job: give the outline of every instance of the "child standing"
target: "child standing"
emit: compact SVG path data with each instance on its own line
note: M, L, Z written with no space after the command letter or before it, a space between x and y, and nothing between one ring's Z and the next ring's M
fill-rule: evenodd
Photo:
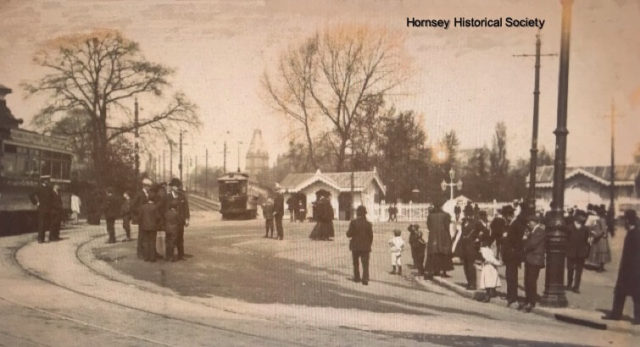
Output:
M410 235L409 244L410 242L412 256L414 264L414 266L418 271L418 275L424 275L424 261L426 245L426 242L423 238L422 232L419 229L419 225L415 224L411 224L408 228Z
M480 279L480 289L486 289L486 295L482 301L485 302L489 302L491 298L496 296L496 288L502 285L498 274L497 267L503 264L497 259L491 247L491 241L489 238L485 238L482 242L482 246L479 250L483 260Z
M401 260L402 252L404 248L404 242L401 236L401 231L397 229L393 230L394 236L388 242L390 249L391 255L392 269L391 274L396 274L396 267L397 269L397 274L402 275L402 264Z
M122 224L124 230L126 234L126 239L122 241L128 241L132 240L131 237L130 227L132 214L131 211L131 201L130 196L128 192L124 192L123 195L124 200L121 206L121 214L123 219Z

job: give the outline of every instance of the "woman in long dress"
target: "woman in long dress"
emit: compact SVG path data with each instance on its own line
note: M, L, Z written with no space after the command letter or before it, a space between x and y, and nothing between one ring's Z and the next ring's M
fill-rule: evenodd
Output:
M608 239L606 217L606 210L602 207L596 209L597 215L598 215L597 219L590 229L590 233L591 245L587 262L597 266L597 271L601 272L604 271L604 265L611 262L611 254Z
M429 279L434 276L450 277L445 272L453 270L452 255L452 242L449 228L451 221L450 215L442 211L442 203L436 203L432 212L428 215L427 220L428 237L427 244L427 258L425 266L425 279Z
M313 240L330 240L334 237L335 233L333 224L334 214L333 209L329 200L327 196L322 196L319 200L316 206L316 215L317 223L313 229L309 237Z

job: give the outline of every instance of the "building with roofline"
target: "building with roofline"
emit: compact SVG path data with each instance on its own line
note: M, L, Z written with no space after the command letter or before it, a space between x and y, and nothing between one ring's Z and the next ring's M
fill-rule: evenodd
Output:
M351 204L352 178L352 172L322 172L318 170L314 173L290 173L279 183L284 193L285 201L301 201L309 212L308 216L312 216L313 205L321 192L326 191L331 194L330 200L333 207L335 217L341 219L349 219L351 210L348 206L353 205L354 208L363 204L367 209L370 216L376 214L376 208L384 197L385 193L385 187L375 167L372 171L353 171L353 204Z
M608 207L610 198L611 166L586 166L584 167L567 167L565 177L565 206L577 206L583 210L587 204L603 204ZM615 167L615 181L616 211L628 208L640 209L640 165L621 165ZM536 196L538 200L538 206L548 209L552 196L554 166L542 166L537 168L536 177Z

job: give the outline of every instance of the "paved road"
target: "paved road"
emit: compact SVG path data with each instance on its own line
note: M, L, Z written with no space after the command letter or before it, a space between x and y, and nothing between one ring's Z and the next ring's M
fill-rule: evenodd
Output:
M572 326L539 317L467 301L435 286L425 289L416 285L410 277L387 275L388 262L385 244L390 232L386 226L378 226L372 261L372 281L368 287L349 282L350 265L343 225L338 225L336 242L312 242L307 239L309 224L288 225L285 241L263 239L258 222L223 222L203 219L187 231L187 252L193 256L184 262L148 264L135 259L135 242L104 246L103 230L92 227L66 231L62 242L40 245L34 243L31 235L0 238L0 279L2 286L0 301L3 317L0 321L0 345L14 346L107 345L139 346L144 345L399 345L427 344L458 346L501 344L550 345L554 342L599 345L629 343L630 336Z

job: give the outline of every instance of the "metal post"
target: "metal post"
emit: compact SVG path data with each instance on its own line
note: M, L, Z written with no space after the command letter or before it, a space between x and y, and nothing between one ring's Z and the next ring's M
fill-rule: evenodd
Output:
M169 179L172 179L173 177L173 141L171 140L169 140L170 154L169 161L170 161L169 165L170 169L169 170L170 175Z
M532 133L532 145L530 151L531 155L530 162L529 185L527 201L527 206L528 213L535 213L536 205L536 191L535 187L536 183L537 157L538 128L539 118L539 96L540 92L539 87L540 65L540 56L557 56L557 54L540 54L541 48L540 32L538 31L536 38L536 46L535 61L534 90L533 120ZM527 54L518 54L513 57L530 57L533 55Z
M167 181L166 176L166 152L163 148L162 155L162 174L161 176L163 181L165 182Z
M530 151L531 155L530 161L529 194L527 203L528 213L535 213L536 207L536 187L537 155L538 128L539 118L539 95L540 93L539 88L540 66L540 51L541 45L540 36L539 32L536 36L536 47L535 70L534 97L532 135L532 142Z
M140 172L139 149L139 107L138 103L137 98L135 98L134 107L134 133L135 141L134 145L135 155L135 189L136 193L139 189L140 179Z
M237 141L237 171L240 172L240 147L243 142L241 141Z
M227 149L227 144L226 139L224 143L223 154L223 174L227 172L226 167Z
M557 114L557 127L554 132L556 137L556 146L554 166L553 197L551 214L547 234L547 247L546 252L547 260L544 295L541 299L541 305L555 307L566 307L568 303L564 290L564 273L567 237L564 225L564 214L563 216L565 179L567 138L567 124L568 82L569 72L569 54L572 0L562 0L562 25L559 78Z
M183 180L183 147L182 149L183 142L182 138L183 138L182 134L182 130L180 130L179 135L179 176L181 183Z
M195 177L192 179L194 187L194 190L197 191L198 187L198 157L199 156L195 155L195 164L194 171L193 175Z
M611 151L610 156L611 163L610 192L610 200L608 218L608 231L613 235L614 230L615 218L615 158L615 149L614 145L615 133L615 108L612 100L611 109Z
M208 148L206 148L205 151L205 179L204 196L207 197L208 197L208 193L209 189L208 184Z

